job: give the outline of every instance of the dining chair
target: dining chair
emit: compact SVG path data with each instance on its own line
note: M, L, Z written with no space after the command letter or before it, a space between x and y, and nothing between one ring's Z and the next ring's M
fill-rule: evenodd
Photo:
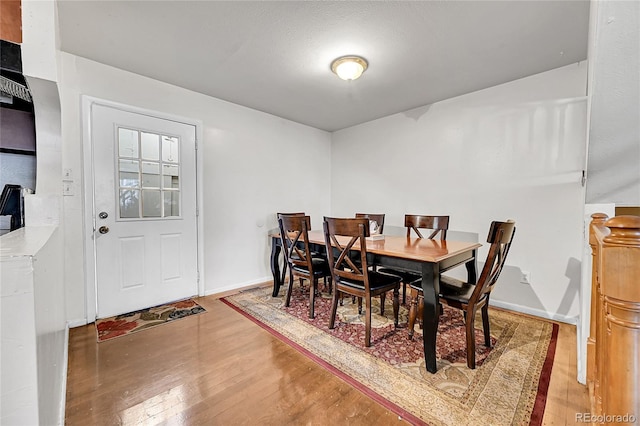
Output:
M313 319L315 316L315 297L318 290L318 282L319 278L328 278L330 286L331 284L331 272L325 258L314 256L309 246L308 232L311 228L310 223L310 216L298 215L282 215L278 218L281 240L286 264L288 264L289 270L289 282L286 293L285 300L285 306L290 306L291 293L293 288L294 276L298 277L300 281L300 285L302 288L304 279L308 279L310 283L309 306L309 318Z
M326 250L333 281L333 296L329 328L334 330L338 303L344 293L365 300L365 346L369 347L371 343L371 329L372 301L374 297L380 296L381 300L380 313L384 315L385 294L393 290L394 327L398 327L400 277L379 273L368 268L366 245L366 237L370 235L369 218L337 218L325 217L323 223ZM359 263L354 262L350 255L351 252L359 254ZM361 314L361 306L359 306L359 314Z
M490 294L494 287L504 266L516 229L514 221L510 220L504 222L492 221L487 239L490 245L488 254L482 272L475 283L460 280L442 275L440 279L440 288L439 301L462 311L465 320L466 334L467 365L471 369L475 369L475 338L474 327L476 310L481 309L485 346L491 347L488 311ZM421 295L422 291L421 279L410 283L411 288ZM420 299L418 309L419 315L422 315L423 298Z
M298 212L286 213L278 212L277 215L278 218L282 216L305 216L305 212Z
M292 212L288 213L278 212L276 215L278 221L281 216L304 216L307 215L303 212ZM288 263L285 257L281 274L281 282L284 282L285 278L287 274L288 267Z
M370 226L373 221L376 225L376 234L382 234L384 229L385 214L356 213L355 216L357 218L364 218L369 219ZM362 303L362 299L358 298L358 302L359 310L361 310ZM352 260L357 263L359 262L358 256L352 256ZM377 270L377 265L368 265L373 271ZM355 303L356 297L353 297L353 303ZM371 233L371 227L370 230Z
M420 230L432 230L427 239L435 239L439 235L441 241L445 241L449 224L449 216L408 215L405 215L404 223L406 228L407 239L414 234L419 238L425 238ZM406 300L407 284L422 277L414 272L388 268L382 268L380 272L392 274L402 277L403 290L402 303L406 305Z

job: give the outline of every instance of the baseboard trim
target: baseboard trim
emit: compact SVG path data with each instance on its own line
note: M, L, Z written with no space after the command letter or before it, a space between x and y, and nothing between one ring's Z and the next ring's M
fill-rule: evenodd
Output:
M497 300L490 300L490 305L499 308L514 311L538 317L568 324L575 325L578 323L578 316L571 317L538 309Z
M63 354L62 375L61 386L61 394L59 412L59 416L57 424L59 426L64 426L65 422L66 404L66 396L67 382L68 366L69 344L69 335L70 325L67 321L67 323L65 326L64 349Z
M498 300L491 300L489 305L503 309L513 311L546 319L573 325L577 325L578 321L578 316L571 317L525 306ZM267 286L272 286L273 282L271 277L254 280L247 282L212 290L205 292L205 296L214 296L217 298L222 298L241 291L253 288Z
M268 285L273 285L273 277L264 277L256 280L249 281L232 285L205 291L205 296L216 296L217 298L224 297L236 293L240 291L245 290L256 287L260 287Z
M67 324L68 328L74 328L83 326L88 324L89 323L86 318L82 318L84 319L78 319L67 321Z

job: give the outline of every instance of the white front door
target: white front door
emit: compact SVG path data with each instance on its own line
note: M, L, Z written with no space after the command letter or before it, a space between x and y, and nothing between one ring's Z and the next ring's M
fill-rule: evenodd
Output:
M94 233L96 266L97 318L103 318L198 295L196 193L196 163L195 126L127 111L95 103L91 111L91 133L93 161Z

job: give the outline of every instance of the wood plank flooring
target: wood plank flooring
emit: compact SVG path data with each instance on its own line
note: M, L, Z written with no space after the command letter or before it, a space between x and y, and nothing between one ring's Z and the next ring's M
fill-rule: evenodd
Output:
M151 425L160 424L183 425L376 425L407 424L403 420L348 384L330 373L215 298L211 295L197 300L208 312L127 336L97 344L94 324L70 330L70 340L66 411L66 425ZM575 424L575 412L588 412L588 390L576 381L576 348L575 327L561 324L544 420L547 425Z

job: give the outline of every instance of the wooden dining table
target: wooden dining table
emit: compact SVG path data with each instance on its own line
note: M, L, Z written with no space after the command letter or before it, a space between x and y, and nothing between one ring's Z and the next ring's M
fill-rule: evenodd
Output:
M414 272L422 276L422 287L424 295L423 324L423 338L426 369L433 374L437 371L436 360L436 337L439 320L438 309L439 303L438 299L440 282L440 274L455 267L465 265L469 282L475 282L477 271L476 261L477 251L481 244L472 242L450 241L435 240L402 236L385 236L382 240L366 240L367 260L369 264ZM271 264L274 285L273 290L273 297L277 296L280 288L285 278L286 270L281 271L279 265L280 254L282 247L279 233L270 234L272 239ZM324 232L320 231L308 231L310 249L319 252L325 252Z

